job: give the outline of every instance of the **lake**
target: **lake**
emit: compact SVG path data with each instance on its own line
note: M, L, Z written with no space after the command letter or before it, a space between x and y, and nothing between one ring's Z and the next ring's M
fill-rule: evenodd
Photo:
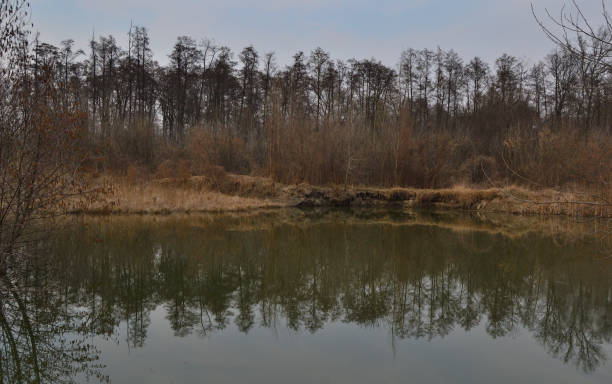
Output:
M612 383L612 269L605 222L587 219L480 216L448 212L309 210L284 210L247 214L150 217L76 218L51 237L29 246L35 255L2 279L2 311L0 318L0 383L39 382L186 383L556 383Z

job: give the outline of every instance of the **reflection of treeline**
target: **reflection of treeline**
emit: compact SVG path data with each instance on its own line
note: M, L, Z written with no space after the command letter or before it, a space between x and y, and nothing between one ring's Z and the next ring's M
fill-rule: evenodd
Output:
M36 40L23 68L28 84L40 82L61 92L55 100L48 100L57 107L71 104L87 116L90 144L107 155L105 165L124 170L132 164L131 176L146 168L165 176L211 173L215 164L233 172L253 172L269 175L284 182L345 183L439 187L458 182L485 182L487 176L496 181L507 179L522 183L526 182L507 168L546 187L572 183L606 185L612 162L610 136L610 54L609 35L605 32L580 46L582 55L557 49L533 66L506 53L490 64L477 57L465 60L452 50L408 49L401 53L397 65L389 66L374 59L335 60L323 49L296 53L285 67L275 64L274 54L260 54L250 45L235 55L229 48L183 36L178 38L170 53L167 66L154 61L147 30L141 26L130 30L128 47L120 47L111 35L92 39L85 53L76 49L72 40L65 41L58 47Z
M460 234L434 227L346 226L335 224L315 225L307 229L284 225L263 231L225 231L214 226L197 228L179 224L172 226L102 226L100 230L73 233L62 240L53 259L61 272L56 276L69 303L87 308L96 321L97 332L111 334L121 321L128 321L129 342L137 346L145 344L150 310L162 304L176 335L203 334L226 328L233 321L243 333L255 326L274 327L285 324L291 329L315 332L330 321L343 321L368 326L386 326L398 338L432 338L445 336L456 327L469 330L483 322L491 337L500 337L525 327L553 354L588 371L595 369L604 358L601 344L612 342L612 310L609 275L593 262L582 243L558 245L551 239L531 235L511 240L501 236L475 232ZM74 241L81 236L91 236L86 242Z
M12 265L17 267L6 268L0 278L0 383L18 384L27 383L71 383L78 377L95 377L101 382L107 382L109 378L103 375L96 346L91 343L92 330L87 311L79 310L65 300L68 298L59 287L57 280L50 275L47 262L42 259L26 258L11 261Z

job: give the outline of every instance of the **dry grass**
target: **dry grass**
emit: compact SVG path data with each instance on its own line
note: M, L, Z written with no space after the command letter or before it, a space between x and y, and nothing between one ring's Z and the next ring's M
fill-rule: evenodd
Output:
M96 199L73 201L68 211L75 213L102 214L154 214L238 211L295 206L339 206L348 207L393 205L408 208L428 207L486 212L500 212L527 215L560 215L571 216L612 217L612 205L597 202L596 196L550 190L531 191L517 186L483 189L461 186L445 189L381 188L356 187L345 189L341 187L318 187L305 184L287 185L275 183L267 178L226 174L223 178L196 176L178 179L165 178L160 180L130 181L126 178L108 177L98 180L97 184L103 186L104 193Z
M244 197L225 194L207 189L204 185L181 182L155 181L129 182L121 178L107 178L97 182L101 185L105 185L104 192L98 198L88 201L81 200L72 202L67 210L72 213L101 214L156 214L241 211L265 208L275 208L285 206L282 202L265 199Z
M506 212L515 214L546 215L558 215L590 217L601 217L608 218L612 217L612 205L595 194L583 193L576 191L565 192L548 189L534 191L516 186L512 186L498 189L499 197L483 204L482 208L492 211Z
M406 206L412 208L428 207L488 212L499 212L528 215L557 215L612 218L612 206L594 195L584 194L573 192L562 192L551 190L532 191L524 188L515 186L481 189L473 187L458 186L446 189L382 188L351 188L347 190L336 188L324 188L302 185L284 189L292 197L299 201L296 205L313 206L365 206L391 204Z

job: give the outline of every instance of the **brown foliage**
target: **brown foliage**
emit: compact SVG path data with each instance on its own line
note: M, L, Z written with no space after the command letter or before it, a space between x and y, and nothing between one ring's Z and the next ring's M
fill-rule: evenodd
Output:
M215 165L221 166L228 171L235 173L248 173L251 168L251 163L249 157L249 152L243 139L237 136L227 134L218 132L214 134L204 127L197 127L193 129L188 138L186 146L186 153L192 161L192 171L196 174L204 174L210 171L210 166Z
M186 181L192 176L191 171L190 165L190 161L185 159L168 159L161 162L157 168L156 178L161 179L171 179L179 181Z

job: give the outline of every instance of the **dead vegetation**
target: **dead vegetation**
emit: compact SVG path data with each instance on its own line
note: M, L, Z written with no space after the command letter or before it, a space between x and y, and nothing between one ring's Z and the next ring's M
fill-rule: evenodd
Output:
M221 211L225 212L238 211L266 208L275 208L285 206L283 202L276 200L256 198L221 193L210 189L210 185L203 178L193 177L186 180L176 179L165 179L149 181L129 181L125 178L114 177L102 179L97 182L103 186L104 193L100 194L98 198L90 200L80 198L72 201L68 208L68 212L102 215L117 214L160 214L210 212Z
M218 168L205 176L198 176L135 180L127 177L101 177L97 182L103 192L98 199L75 199L69 206L68 211L72 213L103 214L154 214L187 213L218 211L238 211L268 208L293 207L386 207L416 209L421 208L454 209L483 212L501 212L525 215L556 215L611 218L612 206L602 203L592 203L596 197L547 189L536 191L516 186L500 188L476 188L461 186L443 189L348 187L340 186L322 187L302 183L289 185L278 183L269 178L228 174Z

